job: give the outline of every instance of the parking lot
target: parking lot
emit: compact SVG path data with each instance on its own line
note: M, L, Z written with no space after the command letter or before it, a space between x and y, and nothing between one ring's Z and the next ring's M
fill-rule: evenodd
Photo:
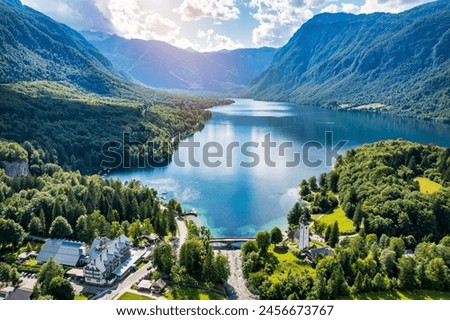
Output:
M19 286L28 288L33 289L33 288L37 281L37 274L33 273L22 272L20 275L21 285Z

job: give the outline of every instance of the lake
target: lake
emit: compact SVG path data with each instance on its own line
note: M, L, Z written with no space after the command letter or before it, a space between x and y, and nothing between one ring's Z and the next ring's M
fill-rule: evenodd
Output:
M450 127L440 124L373 113L341 112L315 107L283 103L236 99L236 104L212 108L213 117L202 130L183 142L194 147L193 141L200 146L189 148L183 145L174 153L174 160L167 167L151 169L133 169L114 172L110 175L123 181L134 179L158 190L159 194L166 193L167 199L174 198L181 202L185 211L195 207L198 213L197 223L209 227L214 236L251 236L261 229L270 230L273 226L286 227L286 214L297 200L298 186L301 180L331 170L336 146L347 141L338 153L343 154L347 149L380 140L401 138L417 142L431 143L443 146L450 146Z

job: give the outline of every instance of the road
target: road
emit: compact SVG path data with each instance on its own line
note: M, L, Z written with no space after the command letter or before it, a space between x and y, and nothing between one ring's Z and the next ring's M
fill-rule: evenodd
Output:
M179 236L177 237L179 238L177 246L177 255L179 252L179 250L183 244L186 240L188 233L188 231L183 218L177 217L176 220L178 227Z
M242 263L240 255L241 251L237 249L229 249L227 250L220 250L220 253L228 257L230 265L231 274L225 286L229 295L229 299L234 300L254 300L258 298L250 292L246 286L246 281L243 274L242 269Z

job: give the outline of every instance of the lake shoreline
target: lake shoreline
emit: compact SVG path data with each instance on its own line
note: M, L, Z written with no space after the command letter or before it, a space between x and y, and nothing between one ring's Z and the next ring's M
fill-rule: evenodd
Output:
M107 175L124 181L135 179L152 188L156 189L159 193L168 192L167 200L172 196L182 203L185 209L196 208L200 217L195 221L210 228L214 236L237 236L252 235L263 228L268 229L283 220L297 199L296 193L289 193L290 189L295 188L302 179L331 170L333 165L323 165L312 168L302 164L293 168L288 168L283 158L274 151L272 155L277 167L271 168L263 163L253 168L243 168L238 164L249 159L241 154L233 154L233 166L229 167L223 165L216 168L211 168L202 163L197 167L190 166L188 160L185 167L179 167L172 161L166 166L157 168L116 170ZM348 141L340 153L364 144L382 140L402 138L406 140L424 143L431 143L443 146L450 146L449 128L445 125L403 118L382 114L362 112L340 112L312 106L301 106L290 103L266 102L236 98L233 105L217 106L210 109L213 115L205 124L204 128L190 136L202 145L212 142L217 142L224 147L236 140L241 145L247 141L261 141L268 132L278 145L291 140L296 148L310 141L325 143L325 132L329 131L333 133L333 146L342 140ZM180 148L173 153L181 159L187 160L187 151ZM324 152L314 151L308 156L312 159L324 159ZM201 148L194 152L197 160L202 160L202 152ZM293 160L295 150L289 150L285 158ZM255 150L262 157L262 150Z

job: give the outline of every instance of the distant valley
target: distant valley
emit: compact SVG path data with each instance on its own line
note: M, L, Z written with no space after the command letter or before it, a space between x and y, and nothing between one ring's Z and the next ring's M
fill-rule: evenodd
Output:
M215 52L200 52L178 48L164 42L153 40L126 39L115 35L110 35L85 31L81 33L106 57L111 61L115 68L145 85L157 88L189 90L194 91L228 92L234 90L241 89L245 86L249 85L251 81L269 67L277 51L275 48L269 48L226 50Z

